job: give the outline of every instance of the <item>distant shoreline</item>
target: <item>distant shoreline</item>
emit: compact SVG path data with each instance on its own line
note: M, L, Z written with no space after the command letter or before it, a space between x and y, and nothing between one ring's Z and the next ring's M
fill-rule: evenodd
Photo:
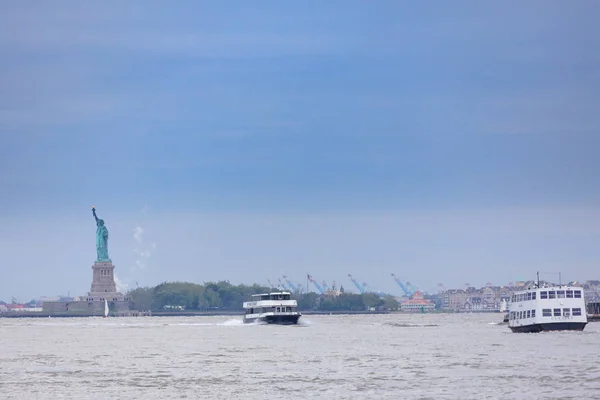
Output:
M244 316L243 311L229 311L225 310L205 311L167 311L143 312L131 310L131 313L127 314L110 315L109 317L143 317L147 316L160 317L187 317L224 316ZM0 314L0 318L73 318L102 317L102 315L97 313L96 314L78 313L73 312L67 313L29 312L5 312ZM304 315L372 315L395 314L411 315L420 313L409 313L398 311L353 311L349 310L319 311L312 310L310 311L300 311ZM436 310L425 314L464 314L465 312L442 311ZM500 314L502 313L488 310L474 310L470 313L495 313Z
M140 312L130 315L111 315L108 317L143 317L147 316L160 317L173 317L218 316L244 316L243 311L172 311ZM73 318L100 317L103 315L97 314L67 313L28 312L8 312L0 314L0 318ZM394 313L389 311L346 311L339 310L335 311L302 311L302 315L366 315L389 314Z

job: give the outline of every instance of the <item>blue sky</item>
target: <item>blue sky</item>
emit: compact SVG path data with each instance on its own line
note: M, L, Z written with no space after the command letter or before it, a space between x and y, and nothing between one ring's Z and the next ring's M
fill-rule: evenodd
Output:
M391 272L426 289L492 282L498 284L534 276L535 271L560 271L569 279L597 279L600 232L599 148L600 36L594 2L517 1L494 4L479 2L274 2L127 2L56 2L30 7L20 2L3 5L0 21L0 241L3 259L0 299L67 293L82 294L89 290L95 228L89 207L96 205L111 234L109 250L123 284L153 285L166 280L262 282L285 274L302 283L307 273L351 288L347 273L382 290L400 292L390 276Z

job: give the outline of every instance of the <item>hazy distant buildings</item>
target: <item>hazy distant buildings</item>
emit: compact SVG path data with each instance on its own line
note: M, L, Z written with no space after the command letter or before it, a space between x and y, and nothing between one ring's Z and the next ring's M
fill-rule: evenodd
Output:
M473 287L469 287L465 289L453 289L447 290L441 293L440 309L444 310L458 312L471 311L499 311L503 301L508 303L513 292L521 290L530 285L534 284L534 281L524 282L515 282L515 286L488 286L478 289ZM586 302L600 301L600 280L591 280L584 283L571 282L570 285L583 287Z

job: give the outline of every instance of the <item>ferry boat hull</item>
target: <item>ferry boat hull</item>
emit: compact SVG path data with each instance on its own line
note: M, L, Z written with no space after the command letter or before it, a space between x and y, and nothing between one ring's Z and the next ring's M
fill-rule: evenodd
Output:
M518 326L510 327L511 331L517 333L535 333L547 331L583 331L587 323L583 322L554 322L552 323L547 323Z
M301 315L297 314L298 315L270 315L253 318L244 318L244 323L253 323L258 321L269 324L286 325L292 325L297 324L299 319Z

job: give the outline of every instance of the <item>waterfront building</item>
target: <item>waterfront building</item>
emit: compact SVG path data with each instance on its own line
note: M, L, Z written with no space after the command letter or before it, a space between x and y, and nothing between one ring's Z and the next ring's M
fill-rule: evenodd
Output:
M417 290L413 295L411 299L401 303L401 312L417 313L430 312L435 309L435 304L432 302L424 298L422 293Z

